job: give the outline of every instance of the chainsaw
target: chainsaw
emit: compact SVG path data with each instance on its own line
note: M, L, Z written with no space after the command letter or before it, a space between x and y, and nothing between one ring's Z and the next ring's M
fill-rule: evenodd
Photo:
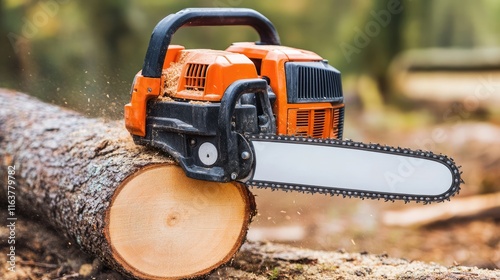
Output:
M279 36L274 26L265 16L251 9L215 8L192 8L171 14L158 23L151 36L142 70L135 77L131 92L131 102L125 106L125 123L135 143L159 149L175 158L187 176L195 179L222 182L236 181L254 187L375 199L413 201L427 203L447 200L459 191L462 182L460 170L450 157L432 152L360 142L343 139L344 103L340 72L320 56L310 51L281 46ZM259 41L234 43L225 50L192 49L170 44L173 35L179 28L189 26L219 26L240 25L252 27L259 35Z

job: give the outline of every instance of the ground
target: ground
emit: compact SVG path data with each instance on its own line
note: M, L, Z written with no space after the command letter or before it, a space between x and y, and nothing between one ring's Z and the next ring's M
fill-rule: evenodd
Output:
M457 265L445 266L435 263L427 263L423 262L391 257L387 253L373 254L364 251L358 252L352 252L342 249L323 251L315 251L271 243L254 242L248 241L243 246L235 258L228 266L220 268L206 278L211 279L364 279L368 278L377 279L500 279L500 270L489 270ZM109 270L96 259L79 251L76 246L39 222L25 217L19 218L16 230L16 253L15 273L8 270L9 265L6 258L6 254L1 254L2 271L7 271L1 278L7 280L24 279L127 279L115 272ZM0 240L5 241L9 232L4 228L0 228ZM439 246L452 253L454 246L448 244ZM471 246L483 244L477 239ZM0 214L2 221L7 218L5 214ZM469 234L467 226L462 232ZM2 251L7 248L3 244ZM463 246L459 243L457 249ZM429 238L435 238L430 234ZM485 254L492 252L488 250Z
M488 217L469 220L465 219L432 224L424 227L396 227L386 226L378 221L386 208L405 207L398 205L387 205L381 201L365 201L359 202L353 199L323 197L319 198L300 195L290 195L284 196L280 193L274 192L269 195L262 194L257 199L258 205L269 205L260 207L260 212L249 233L249 238L255 240L269 240L278 241L299 247L323 250L333 250L344 249L349 252L368 252L376 254L386 253L393 257L439 263L448 266L457 264L492 269L500 269L500 219Z

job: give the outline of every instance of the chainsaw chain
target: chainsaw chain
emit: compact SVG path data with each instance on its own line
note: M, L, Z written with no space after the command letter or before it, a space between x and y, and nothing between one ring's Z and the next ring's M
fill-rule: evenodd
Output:
M460 167L456 165L453 159L443 154L434 154L433 152L420 150L412 150L408 148L395 147L373 143L366 144L361 142L356 142L348 139L344 140L334 139L322 139L291 136L267 135L245 135L248 141L257 140L265 140L284 143L292 143L317 144L335 147L352 148L360 150L367 150L406 156L411 156L417 158L431 159L440 162L449 168L452 172L452 185L447 192L439 196L400 195L365 191L356 191L339 188L335 189L291 184L282 184L271 182L251 180L245 183L249 187L278 189L286 191L294 191L313 194L318 193L334 196L340 196L352 198L370 199L390 201L401 200L405 201L405 203L413 201L419 203L428 204L434 202L442 202L459 193L461 183L462 183Z

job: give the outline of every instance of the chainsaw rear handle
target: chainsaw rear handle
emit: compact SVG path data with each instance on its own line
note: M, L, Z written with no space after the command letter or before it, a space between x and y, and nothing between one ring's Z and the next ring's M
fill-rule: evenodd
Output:
M142 71L143 77L157 78L161 77L162 68L168 47L171 41L172 36L181 26L217 26L244 25L253 27L258 33L260 37L259 44L274 45L280 45L280 41L279 36L274 26L266 17L254 10L245 8L189 8L167 16L157 24L152 33L145 59Z

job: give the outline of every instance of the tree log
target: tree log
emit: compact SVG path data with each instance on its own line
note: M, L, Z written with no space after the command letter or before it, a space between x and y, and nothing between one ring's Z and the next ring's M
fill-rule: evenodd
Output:
M17 212L33 216L49 224L75 242L85 251L98 257L112 268L128 276L147 279L186 278L204 275L229 261L237 251L245 239L247 229L255 210L254 198L244 185L229 183L224 184L188 179L171 158L149 149L135 145L121 123L86 118L78 113L44 103L20 93L0 89L0 202L8 204L10 217L15 224Z
M448 203L442 204L426 205L426 207L418 206L402 210L384 211L382 219L383 223L390 226L423 226L435 223L438 223L453 219L471 219L483 216L488 216L494 218L500 218L500 192L489 194L477 195L461 198L455 198Z

